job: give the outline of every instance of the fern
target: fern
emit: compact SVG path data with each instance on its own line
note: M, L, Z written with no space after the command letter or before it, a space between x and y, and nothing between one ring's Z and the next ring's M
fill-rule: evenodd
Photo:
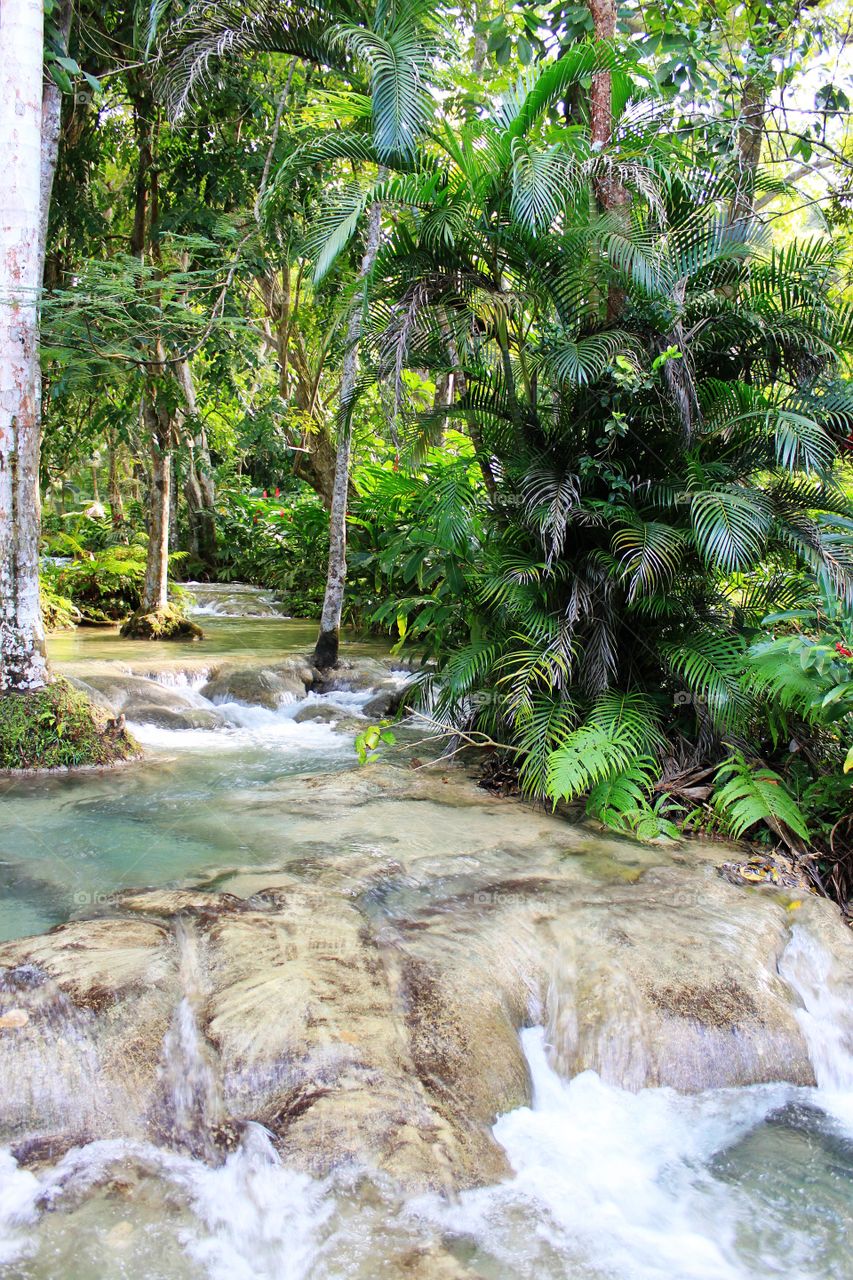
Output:
M797 803L789 793L780 775L764 765L751 766L740 752L734 752L718 769L715 776L716 789L713 796L713 807L721 819L728 834L738 839L757 824L762 822L778 832L779 828L787 828L803 841L809 841L809 832L806 820Z
M548 795L553 799L571 800L618 774L639 766L662 745L656 708L649 698L639 694L608 693L596 701L583 724L567 736L563 744L550 755L546 784Z
M625 815L636 811L645 805L652 785L655 762L651 757L640 756L626 769L605 778L590 790L586 803L586 814L597 819L606 825L619 828L624 823Z
M677 644L665 642L661 646L661 653L669 669L684 681L695 701L706 704L712 720L717 726L729 726L743 719L747 706L742 681L744 662L744 646L742 641L734 637L698 631Z

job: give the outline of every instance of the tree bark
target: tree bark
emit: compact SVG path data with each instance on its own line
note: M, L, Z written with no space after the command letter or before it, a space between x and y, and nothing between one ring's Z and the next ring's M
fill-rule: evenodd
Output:
M613 134L612 77L609 70L601 70L592 75L590 94L590 134L593 147L600 150L608 146ZM614 172L608 167L593 181L593 188L599 206L604 213L617 212L624 219L631 196ZM594 24L594 34L597 41L611 41L615 38L617 11L615 0L588 0ZM624 307L625 291L615 282L611 282L607 294L606 319L608 324L616 323Z
M42 0L1 0L0 11L0 125L0 690L41 688L48 679L39 595L40 494L39 490L40 384L38 333L38 304L43 262L40 254L43 31Z
M760 78L756 76L749 76L745 81L741 100L740 119L737 142L738 160L737 192L732 205L732 221L751 219L755 214L755 179L761 156L766 108L766 89Z
M612 78L609 69L593 73L590 92L590 136L593 147L599 149L606 147L611 140L613 128L612 99ZM589 7L594 25L594 33L596 41L611 41L615 38L617 10L615 0L589 0ZM594 180L595 192L601 208L606 212L624 205L629 199L628 194L621 182L612 174L606 172Z
M57 167L62 120L62 92L51 76L45 71L43 75L41 140L39 252L43 273L46 254L51 196ZM62 0L57 15L57 24L62 40L63 49L66 53L72 18L72 0Z
M159 404L156 389L146 391L143 412L146 429L149 436L150 466L148 508L148 548L145 579L140 611L145 614L165 609L168 603L168 574L172 468L172 423L169 413Z
M181 361L177 369L178 380L184 395L186 418L190 420L185 442L188 448L187 473L183 491L187 502L187 513L190 554L209 571L214 571L216 560L215 488L206 433L203 424L197 420L197 404L191 368L188 361Z
M124 506L119 479L118 454L118 441L113 437L108 444L108 498L113 528L118 531L123 528L125 520Z
M378 252L381 222L381 204L375 203L371 208L368 226L367 241L358 276L362 288L349 320L347 335L347 348L343 367L340 394L339 430L330 518L330 543L326 586L319 633L313 656L314 663L323 671L338 663L342 611L347 571L347 539L346 518L350 477L352 400L355 390L359 366L359 350L362 331L364 302L369 280Z

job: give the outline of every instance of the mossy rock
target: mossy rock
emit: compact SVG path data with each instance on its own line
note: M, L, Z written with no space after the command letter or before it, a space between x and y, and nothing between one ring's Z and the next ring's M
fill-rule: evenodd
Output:
M0 770L19 770L109 766L141 755L141 748L125 730L123 716L116 718L64 679L58 679L37 690L4 692L0 697Z
M173 606L169 604L165 609L153 611L138 610L122 625L120 634L125 638L158 640L180 640L185 641L203 639L203 630Z

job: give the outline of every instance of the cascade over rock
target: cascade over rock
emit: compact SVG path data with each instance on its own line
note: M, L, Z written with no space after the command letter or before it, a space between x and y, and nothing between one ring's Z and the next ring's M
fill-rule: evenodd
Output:
M0 1033L0 1069L7 1084L0 1102L0 1136L27 1157L73 1145L83 1133L161 1141L222 1160L251 1121L263 1124L290 1165L319 1177L344 1167L369 1170L403 1188L444 1190L498 1180L507 1172L506 1157L490 1130L497 1116L529 1101L530 1085L517 1031L544 1022L552 1063L565 1078L592 1067L607 1082L631 1089L660 1084L687 1091L776 1080L810 1085L815 1079L800 1018L800 998L777 969L795 923L832 948L839 967L837 980L853 994L853 942L827 902L794 899L791 890L739 888L716 873L721 851L694 844L674 853L599 838L473 788L460 769L415 771L379 766L302 780L298 807L334 823L340 850L279 857L277 865L220 872L215 887L145 890L117 897L106 917L71 922L46 935L0 946L0 1015L23 1010ZM431 830L448 851L415 838L392 857L378 856L355 839L365 805L386 830ZM500 813L495 840L452 856L452 835L475 815L485 832ZM27 1066L36 1056L51 1063L49 1091L33 1091ZM172 1081L191 1069L197 1084L178 1106ZM274 783L256 805L294 803Z

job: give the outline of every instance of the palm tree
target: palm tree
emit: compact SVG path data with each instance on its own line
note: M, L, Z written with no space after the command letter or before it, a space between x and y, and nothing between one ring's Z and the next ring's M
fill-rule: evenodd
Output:
M853 596L853 559L845 524L853 513L842 484L839 445L853 421L853 395L838 373L853 330L850 313L833 298L836 249L823 239L774 249L755 224L730 221L733 182L705 168L684 172L650 138L656 119L641 103L629 105L616 132L617 158L538 124L571 67L557 65L512 93L494 118L434 134L429 164L386 185L382 195L408 209L378 260L372 322L376 368L386 373L409 365L455 376L459 390L451 415L468 422L479 458L492 478L490 512L466 566L468 611L449 626L438 685L438 715L513 745L526 789L568 798L597 787L596 812L614 813L616 782L633 811L661 775L663 756L688 742L700 759L721 740L746 735L757 707L744 682L746 645L769 612L810 601L819 588L849 602ZM597 213L590 192L605 167L633 196L629 216ZM413 443L442 428L448 408L409 418ZM442 547L443 502L435 493L432 533ZM623 299L617 317L608 303L615 285Z

